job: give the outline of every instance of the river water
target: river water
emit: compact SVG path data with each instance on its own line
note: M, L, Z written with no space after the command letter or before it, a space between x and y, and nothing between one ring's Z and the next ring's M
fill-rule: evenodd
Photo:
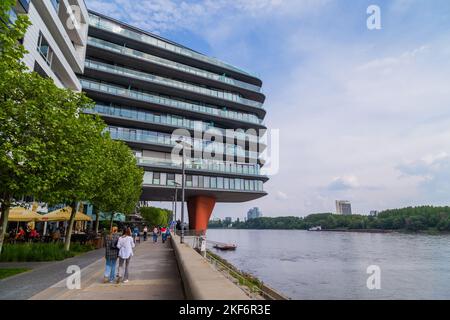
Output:
M450 299L450 235L417 235L394 233L313 232L299 230L258 230L210 229L207 233L208 240L237 244L237 251L226 251L212 250L243 271L248 272L256 276L267 284L293 299ZM369 287L377 287L376 278L379 273L379 289L369 289L367 283L370 276ZM378 266L368 270L368 266Z

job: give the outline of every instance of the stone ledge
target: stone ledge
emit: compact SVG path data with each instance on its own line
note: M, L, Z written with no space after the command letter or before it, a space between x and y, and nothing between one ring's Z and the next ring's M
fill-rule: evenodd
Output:
M180 239L177 235L172 235L171 239L184 287L186 298L192 300L249 300L250 298L238 287L218 271L213 268L208 262L193 249L186 244L180 244Z

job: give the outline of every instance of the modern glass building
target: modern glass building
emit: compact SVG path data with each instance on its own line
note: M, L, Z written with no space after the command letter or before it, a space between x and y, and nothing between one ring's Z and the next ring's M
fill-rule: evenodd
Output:
M180 135L173 135L174 130L183 129L182 137L186 153L186 198L191 229L205 230L209 219L216 202L243 202L256 199L266 195L262 185L268 178L259 172L263 163L259 156L265 146L259 143L256 135L260 129L265 129L263 122L266 112L263 107L265 97L261 91L262 81L256 77L240 69L170 41L94 12L89 12L89 28L84 73L79 76L83 91L97 103L93 111L102 116L108 125L108 130L113 138L125 141L134 151L138 162L145 170L142 201L173 201L176 187L179 202L181 198L182 173L180 161L174 161L172 154L174 147L180 147L179 140ZM222 134L228 139L218 139ZM242 128L241 132L229 131Z

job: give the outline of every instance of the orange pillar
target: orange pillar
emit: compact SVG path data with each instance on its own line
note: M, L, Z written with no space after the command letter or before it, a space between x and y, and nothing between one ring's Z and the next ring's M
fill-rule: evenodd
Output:
M188 199L187 203L189 218L189 225L191 230L202 231L206 230L207 228L210 217L216 202L216 200L214 197L206 196L195 196Z

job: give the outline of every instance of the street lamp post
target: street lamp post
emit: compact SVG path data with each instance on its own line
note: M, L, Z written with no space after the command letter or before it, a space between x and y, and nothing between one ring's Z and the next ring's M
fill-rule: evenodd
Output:
M181 211L181 232L180 243L184 243L184 212L185 192L185 147L183 139L183 137L181 137L175 142L182 144L182 190Z
M174 183L175 187L174 205L174 221L177 221L177 205L178 199L177 195L178 187L182 184L179 184L179 183L175 181Z

